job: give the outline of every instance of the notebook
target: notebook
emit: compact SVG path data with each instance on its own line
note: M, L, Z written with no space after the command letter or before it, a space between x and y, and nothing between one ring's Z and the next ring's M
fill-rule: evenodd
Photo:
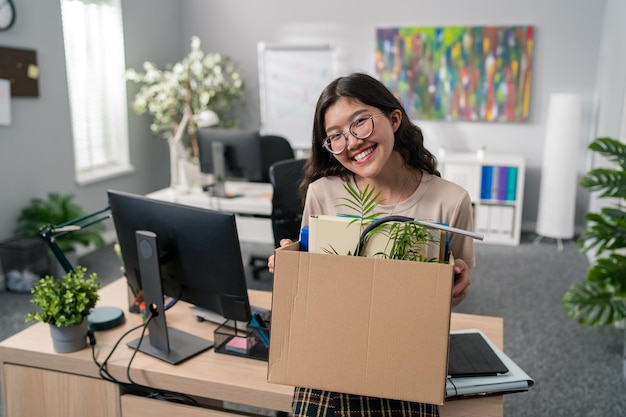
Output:
M493 376L507 373L509 371L507 367L493 350L484 338L482 333L455 333L450 335L448 372L449 376L454 377L481 376Z

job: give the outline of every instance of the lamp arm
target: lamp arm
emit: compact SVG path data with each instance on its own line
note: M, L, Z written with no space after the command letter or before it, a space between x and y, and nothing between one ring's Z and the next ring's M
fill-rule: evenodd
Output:
M74 272L74 268L56 242L55 237L51 234L51 230L52 230L50 226L45 226L39 231L40 237L44 240L48 247L62 267L66 273Z
M47 225L42 227L39 232L40 236L45 242L66 273L74 272L74 268L58 245L57 240L69 234L89 227L112 217L109 206L105 208L76 218L59 225ZM81 222L103 214L105 214L93 220L80 224Z

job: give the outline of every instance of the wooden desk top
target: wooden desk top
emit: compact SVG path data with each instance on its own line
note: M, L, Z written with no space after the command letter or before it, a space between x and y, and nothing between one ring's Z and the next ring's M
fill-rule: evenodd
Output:
M216 353L211 349L177 365L172 365L144 354L137 354L133 360L131 375L135 382L154 387L209 398L282 411L291 411L293 387L267 383L267 362ZM48 324L37 323L0 343L0 362L19 364L87 376L98 377L98 367L93 363L91 349L84 349L78 352L66 354L58 354L53 351ZM96 333L96 358L100 361L104 360L123 333L141 323L140 316L128 312L126 280L120 279L102 289L99 306L116 306L124 310L126 317L125 323L117 328ZM441 407L441 416L503 416L502 396L494 396L450 401ZM451 330L478 328L502 349L503 343L503 318L452 313ZM198 322L189 310L189 304L180 302L166 313L169 326L212 340L216 325L208 322ZM128 336L118 347L109 360L109 371L116 378L126 382L126 368L133 351L124 344L140 335L138 330ZM251 304L269 308L271 304L271 292L249 290Z

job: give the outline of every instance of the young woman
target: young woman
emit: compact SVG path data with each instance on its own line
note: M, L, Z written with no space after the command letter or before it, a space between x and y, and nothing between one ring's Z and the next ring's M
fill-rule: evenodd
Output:
M356 73L334 80L324 89L317 103L314 121L311 155L305 166L305 175L299 191L304 198L303 226L307 224L310 214L339 214L338 201L347 195L343 183L348 182L361 191L367 186L380 193L378 211L391 215L399 215L418 219L443 222L453 227L468 230L473 230L472 212L469 194L462 187L441 178L436 168L436 159L424 146L421 130L411 122L400 102L381 82L365 74ZM294 394L293 411L295 416L323 417L328 416L439 416L438 407L434 405L368 397L296 387ZM465 298L470 282L469 269L475 266L473 239L454 233L450 237L450 250L455 259L454 269L456 280L453 288L452 305L457 305ZM274 261L273 255L268 261L268 267L273 273ZM290 240L282 240L281 245L290 244Z

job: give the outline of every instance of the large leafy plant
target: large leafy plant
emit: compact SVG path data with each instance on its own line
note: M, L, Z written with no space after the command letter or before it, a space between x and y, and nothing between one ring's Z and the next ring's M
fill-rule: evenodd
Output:
M40 310L29 312L26 317L26 322L37 321L63 327L80 324L95 306L99 298L98 292L101 286L97 280L97 274L93 273L85 279L86 268L77 266L74 272L67 273L61 280L51 276L47 276L38 281L31 291L32 295L31 303L37 306Z
M195 116L206 110L212 110L218 115L221 126L231 127L236 124L229 116L232 104L243 99L246 87L238 66L227 56L217 53L204 53L201 49L200 39L195 35L191 40L191 51L183 60L162 70L151 62L145 62L143 66L144 72L128 69L125 74L127 80L141 84L140 91L134 96L133 107L136 114L150 113L153 118L150 128L153 134L168 139L174 135L182 119L184 111L187 107ZM195 133L198 123L192 118L187 125L186 133L181 140L191 156L198 157Z
M595 259L589 269L585 280L581 283L573 284L564 295L562 305L569 316L586 325L595 326L612 324L626 318L626 234L626 144L612 138L604 137L595 139L589 146L590 150L604 157L615 165L611 166L592 169L580 181L581 186L592 191L600 193L598 198L611 199L611 204L604 207L598 212L591 212L586 215L588 226L578 240L583 252L595 251Z
M49 192L45 198L36 197L30 200L29 204L22 209L18 217L15 233L21 236L39 236L39 232L42 227L60 225L86 215L87 213L80 205L76 203L74 194L64 194L53 192ZM66 252L74 250L77 245L87 246L93 243L98 248L103 247L105 242L101 235L105 228L103 224L94 224L87 228L69 233L63 237L55 241L62 251Z

